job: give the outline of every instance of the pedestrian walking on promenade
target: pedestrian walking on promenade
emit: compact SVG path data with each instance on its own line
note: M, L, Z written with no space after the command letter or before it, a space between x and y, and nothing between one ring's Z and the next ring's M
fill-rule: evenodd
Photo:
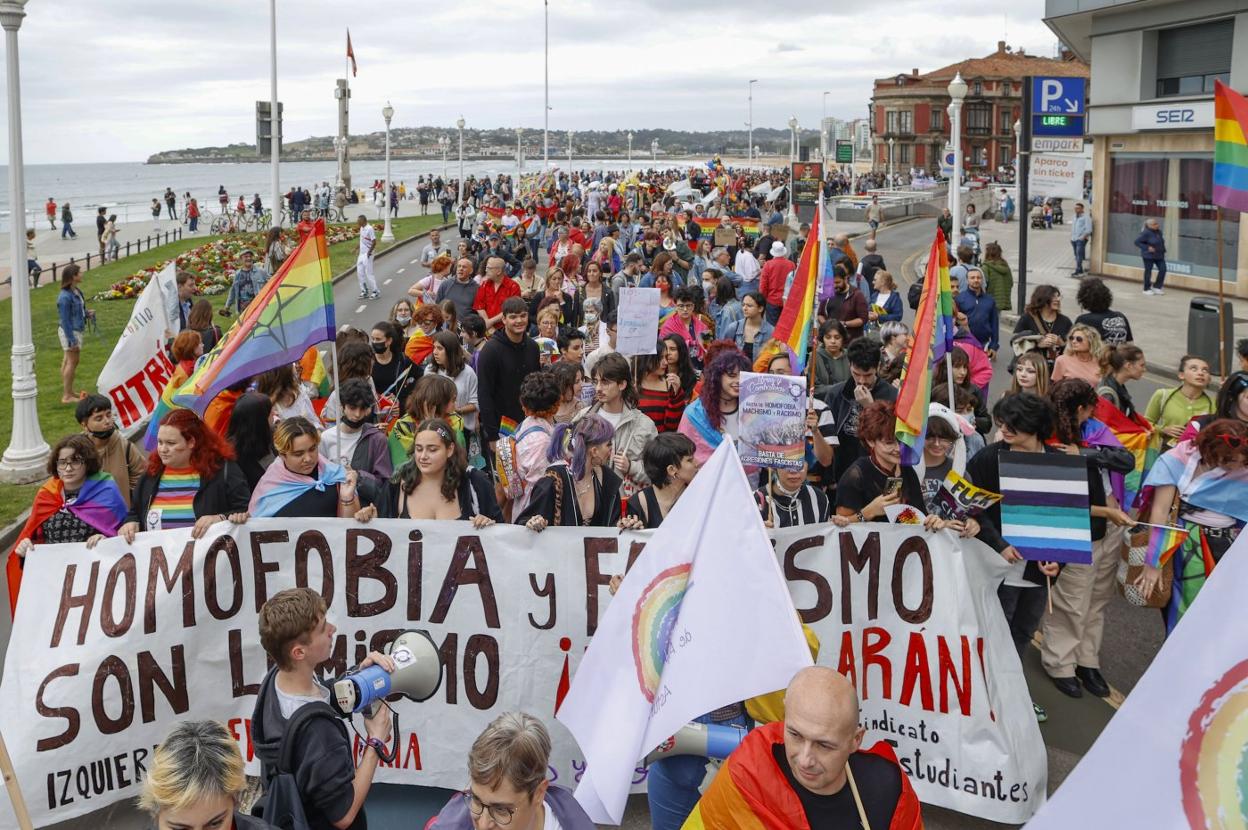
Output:
M375 299L380 296L373 271L373 260L376 237L374 228L369 224L366 216L362 214L358 217L357 224L359 228L359 252L357 260L357 275L360 287L359 299Z
M70 264L61 271L61 288L57 300L58 322L58 335L63 351L63 358L60 370L63 384L62 404L76 403L86 393L73 391L74 376L80 360L80 353L89 313L86 308L85 298L79 287L82 283L81 268L76 264Z
M65 202L61 210L62 232L61 239L70 238L76 238L77 236L72 227L73 217L70 207L70 202Z
M107 223L106 208L99 206L95 220L97 232L97 241L99 245L99 254L102 262L104 260L106 252L106 241L104 237L105 228ZM156 204L155 199L152 203Z
M175 221L178 218L176 214L176 195L172 189L167 187L163 197L166 205L168 218Z
M56 230L55 222L57 207L56 203L53 197L50 196L45 205L45 212L51 228L52 230Z
M195 198L188 199L185 213L189 224L189 229L191 233L196 233L198 228L198 222L200 215L198 204Z
M1167 271L1165 256L1165 243L1158 219L1151 217L1145 221L1144 227L1134 242L1142 256L1144 272L1143 295L1164 295L1163 287ZM1156 283L1151 282L1152 271L1155 266L1157 272Z
M1084 260L1086 256L1086 248L1093 231L1093 224L1090 216L1086 213L1082 202L1076 202L1075 207L1075 217L1071 227L1071 240L1075 262L1075 269L1072 276L1080 276L1084 274Z

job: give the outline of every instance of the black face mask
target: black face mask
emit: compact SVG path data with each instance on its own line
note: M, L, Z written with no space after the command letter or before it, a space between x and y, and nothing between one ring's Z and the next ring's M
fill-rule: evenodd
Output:
M384 353L387 349L386 343L378 343L374 342L371 345L374 352L378 354Z
M104 430L91 430L90 433L94 438L101 440L105 440L111 437L116 431L116 426L112 426Z
M358 420L348 418L344 415L341 419L342 423L352 429L359 429L367 422L367 418Z

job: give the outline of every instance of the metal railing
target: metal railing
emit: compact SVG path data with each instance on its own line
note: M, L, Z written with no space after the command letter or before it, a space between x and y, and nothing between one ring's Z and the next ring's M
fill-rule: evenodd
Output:
M57 278L57 271L71 264L78 264L83 271L147 250L182 239L184 234L180 227L170 231L158 232L144 238L120 243L115 258L106 254L102 259L98 254L87 253L84 257L71 257L65 262L54 262L49 266L42 268L42 275L50 274L53 284Z

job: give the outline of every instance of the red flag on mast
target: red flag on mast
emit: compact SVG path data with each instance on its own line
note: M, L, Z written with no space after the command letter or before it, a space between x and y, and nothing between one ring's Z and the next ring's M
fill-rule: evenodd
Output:
M351 61L352 76L355 77L357 73L356 61L353 50L349 30L348 28L347 33L347 58Z

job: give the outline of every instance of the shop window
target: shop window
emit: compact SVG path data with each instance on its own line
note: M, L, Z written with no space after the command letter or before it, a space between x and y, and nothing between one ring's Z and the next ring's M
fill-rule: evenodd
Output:
M1107 260L1115 264L1140 268L1140 254L1134 243L1147 218L1157 218L1166 242L1168 268L1173 274L1217 278L1217 209L1212 203L1212 156L1208 154L1171 154L1127 153L1112 155L1107 224ZM1224 209L1223 214L1223 275L1226 280L1235 282L1240 213Z

